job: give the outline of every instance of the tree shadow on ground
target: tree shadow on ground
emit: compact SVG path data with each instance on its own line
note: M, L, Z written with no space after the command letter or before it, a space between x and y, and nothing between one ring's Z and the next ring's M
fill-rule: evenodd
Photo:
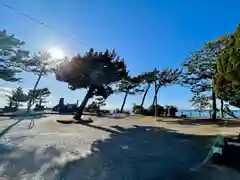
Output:
M61 149L57 149L53 146L47 146L35 148L20 148L15 146L0 144L0 177L7 179L37 179L82 180L121 180L125 179L136 180L185 180L190 179L192 180L196 178L196 172L190 171L190 169L199 165L206 156L213 136L202 136L181 134L175 131L159 127L147 126L135 126L128 128L122 127L117 125L110 127L117 130L108 136L109 138L102 140L98 140L93 143L91 147L92 153L85 157L77 155L64 164L60 161L55 160L63 157L60 156L67 154L66 150ZM28 136L17 137L24 141ZM199 180L206 179L210 180L209 178L199 178ZM211 180L218 179L214 176ZM207 173L211 174L212 169ZM73 152L76 150L72 146ZM14 138L10 140L15 141Z
M92 154L84 158L82 157L68 162L62 166L60 165L56 167L60 173L56 179L62 179L75 180L79 179L84 180L120 180L125 179L138 180L161 180L165 179L172 180L185 180L193 176L190 169L200 164L206 156L213 136L202 136L182 134L174 131L159 127L145 126L135 126L130 128L126 128L118 126L111 126L117 130L104 140L98 140L93 143L91 148Z
M120 113L103 113L100 115L96 114L98 113L84 112L83 115L92 116L99 118L103 118L114 119L124 119L131 116L132 115Z
M115 119L124 119L131 116L132 115L124 114L102 114L101 116L97 116L98 118L102 118Z
M90 124L91 123L94 121L90 120L82 120L78 121L66 120L55 120L59 123L66 124L80 124L80 125L88 127L93 128L100 130L105 131L109 133L117 133L119 132L111 129L96 125Z
M53 159L60 156L60 151L55 148L50 146L48 147L26 149L0 144L0 169L1 169L0 173L0 177L4 177L4 179L33 179L37 177L40 179L44 176L48 179L54 179L54 169L52 168L53 164ZM39 173L42 172L41 174Z
M240 120L234 119L218 119L214 121L212 119L208 118L200 118L196 119L190 118L181 118L175 119L174 120L170 119L157 119L157 121L162 122L170 123L171 124L188 125L196 125L194 126L201 125L215 125L221 127L239 127L240 125Z
M22 116L16 117L18 116L11 117L9 118L17 121L11 124L0 132L0 138L1 138L7 133L15 126L24 120L33 120L45 117L47 116L43 114L37 114L33 115L27 116Z

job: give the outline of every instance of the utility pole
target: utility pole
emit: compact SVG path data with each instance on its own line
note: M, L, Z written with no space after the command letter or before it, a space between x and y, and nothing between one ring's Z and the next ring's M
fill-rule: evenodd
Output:
M155 116L157 117L158 116L157 107L157 70L155 67L154 74L154 78L155 92L154 97L155 101L154 105L155 103Z

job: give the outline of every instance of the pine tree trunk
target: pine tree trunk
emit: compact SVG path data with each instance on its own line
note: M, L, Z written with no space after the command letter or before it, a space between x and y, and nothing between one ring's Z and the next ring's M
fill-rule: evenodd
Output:
M16 109L18 109L20 104L17 102L16 103L16 107L15 105Z
M152 103L153 108L155 104L155 96L154 94L153 102Z
M10 108L12 108L13 104L12 100L11 102L10 100L9 107Z
M216 120L217 110L216 99L216 95L213 89L212 92L212 109L213 107L212 120L215 121Z
M43 74L44 68L44 66L41 70L37 80L34 86L33 93L33 97L35 94L35 92L38 85ZM28 113L31 107L34 103L35 97L34 97L30 98L30 99L28 103L27 111Z
M74 118L76 120L81 120L81 117L83 113L83 111L85 107L86 106L89 99L90 98L92 97L94 89L93 87L90 87L81 104L77 110L75 115Z
M158 111L157 106L158 102L157 97L158 91L160 87L159 85L157 88L157 74L156 76L157 69L155 69L154 78L154 82L155 90L154 99L153 103L155 103L155 108L154 109L156 118L158 115L157 109Z
M155 103L156 98L157 100L157 96L159 88L158 86L156 90L155 91L155 92L152 104L154 107Z
M151 85L149 83L148 86L144 93L144 95L142 99L141 106L140 104L141 108L142 108L147 94L149 90Z
M125 96L122 104L120 112L122 113L125 105L128 94L128 92L125 92Z
M224 103L222 99L221 100L221 117L224 117Z
M42 106L42 99L40 98L39 102L39 106Z

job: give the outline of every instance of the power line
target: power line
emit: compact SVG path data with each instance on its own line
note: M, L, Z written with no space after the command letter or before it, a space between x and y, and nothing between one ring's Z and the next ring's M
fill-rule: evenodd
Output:
M39 20L34 18L27 14L23 13L19 11L13 7L9 5L4 2L3 1L3 6L4 6L9 9L22 16L23 16L28 19L34 22L47 28L57 32L58 33L63 35L74 41L86 46L89 48L90 46L89 44L74 37L70 35L63 32L61 32L57 29Z

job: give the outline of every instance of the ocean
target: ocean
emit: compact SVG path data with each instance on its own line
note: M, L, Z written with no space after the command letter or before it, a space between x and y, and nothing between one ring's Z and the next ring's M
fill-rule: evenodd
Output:
M189 117L200 117L198 116L210 117L209 112L210 111L197 112L199 111L191 110L178 110L177 114L175 115L180 116L182 114L183 114ZM236 117L240 117L240 110L232 110L232 111ZM217 116L221 117L221 113L219 112L217 112ZM227 118L231 118L231 116L225 114L226 119Z

